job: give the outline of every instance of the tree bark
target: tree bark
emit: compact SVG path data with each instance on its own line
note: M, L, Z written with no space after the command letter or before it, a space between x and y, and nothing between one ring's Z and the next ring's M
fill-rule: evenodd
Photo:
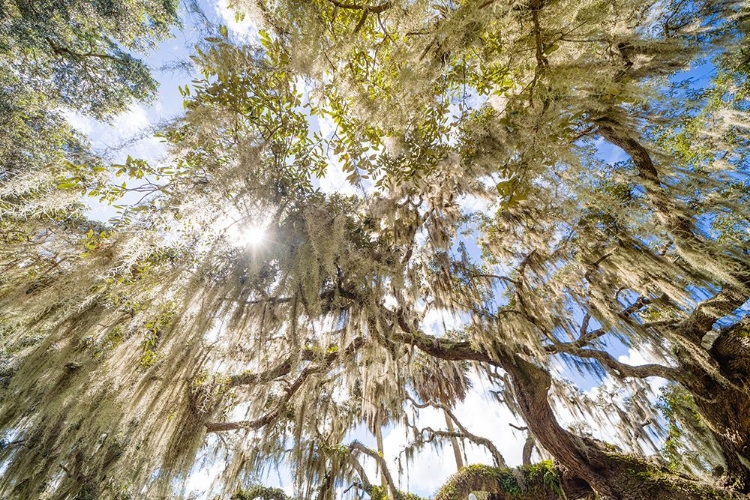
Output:
M379 419L375 426L375 433L377 450L379 457L384 457L384 449L382 431L382 427L381 420ZM379 474L381 481L381 485L384 491L389 491L389 486L386 477L386 472L379 462L377 462L376 469L378 469Z
M457 436L451 436L450 440L453 450L455 460L458 471L464 466L463 459L459 442ZM452 420L444 410L443 413L446 423L448 431L455 434L455 428Z
M690 500L719 499L738 499L746 497L733 491L720 489L673 473L665 468L661 468L643 459L610 451L592 439L578 436L564 429L560 426L548 401L547 396L551 383L549 372L516 355L511 359L502 360L502 365L509 374L520 409L529 428L540 443L569 473L571 477L578 477L584 480L600 495L619 500L672 500L677 498Z
M720 376L709 372L704 365L697 362L688 353L680 357L682 368L695 380L695 384L688 384L687 389L694 394L694 401L699 413L707 423L708 429L719 445L724 455L726 475L739 491L750 494L750 382L750 321L746 320L721 333L710 348L711 360L717 364L717 371Z

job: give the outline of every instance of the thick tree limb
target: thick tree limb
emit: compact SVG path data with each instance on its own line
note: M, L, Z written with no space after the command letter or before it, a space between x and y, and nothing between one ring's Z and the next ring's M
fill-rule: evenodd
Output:
M267 383L289 374L291 371L295 360L310 361L323 358L323 353L327 357L338 352L335 345L331 345L323 351L321 348L312 348L310 347L302 349L298 356L291 355L272 368L263 372L255 373L247 371L229 376L228 387L234 387L257 384Z
M252 385L270 382L286 375L290 373L293 365L293 356L290 356L273 368L269 370L259 373L245 372L229 376L229 387L236 387L244 385ZM308 350L302 352L302 359L306 359L305 354Z
M66 47L57 44L49 37L44 37L55 55L62 56L66 55L73 59L81 60L87 58L91 58L106 59L114 61L121 61L120 58L104 53L91 52L82 53L74 51Z
M498 360L494 359L487 353L476 349L469 341L456 341L434 337L411 328L402 310L400 310L393 313L386 311L386 315L393 321L395 328L389 333L388 340L404 343L416 347L422 351L437 358L449 361L473 361L484 362L494 366L502 367Z
M620 362L607 352L603 350L574 348L569 345L561 349L560 346L550 346L558 352L565 352L582 358L595 359L607 368L613 372L620 378L646 378L654 376L661 377L669 380L678 381L683 378L680 370L678 369L658 364L630 365Z
M746 292L750 285L750 267L745 257L742 261L726 257L711 250L696 233L692 217L684 212L678 204L666 193L649 151L635 138L630 135L621 124L606 116L595 121L598 126L597 130L604 139L626 152L630 157L640 177L647 198L653 207L658 219L663 226L674 238L677 249L693 268L695 263L691 255L700 250L703 258L709 257L723 262L730 268L737 268L732 274L728 286L733 289ZM699 269L700 274L706 274L706 269Z
M302 387L304 383L312 374L321 372L324 367L318 366L305 368L298 378L294 381L290 387L286 388L285 392L275 407L270 411L258 419L230 422L210 422L206 424L206 433L244 429L255 430L264 427L277 419L296 392Z
M711 330L715 322L724 316L732 313L744 303L747 299L746 295L732 289L725 289L717 294L713 297L699 303L688 318L675 325L674 330L681 335L698 343L700 343L704 335Z

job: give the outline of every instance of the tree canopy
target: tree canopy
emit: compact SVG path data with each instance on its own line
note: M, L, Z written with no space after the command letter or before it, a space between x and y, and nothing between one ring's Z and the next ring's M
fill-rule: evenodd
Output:
M144 99L152 96L156 89L156 82L145 64L129 51L142 51L155 47L156 42L170 35L169 29L177 23L177 2L170 0L122 0L98 2L68 1L22 2L11 0L4 0L0 6L0 57L3 63L3 77L17 77L18 83L33 92L45 94L57 103L101 117L125 110L132 99Z
M152 165L136 158L110 166L71 146L62 118L47 111L66 104L101 117L153 91L152 81L119 47L136 49L143 32L158 40L175 20L174 5L155 2L68 6L44 23L18 5L4 6L0 47L15 66L0 75L34 97L27 99L4 84L3 91L40 111L41 121L21 120L8 126L30 142L58 127L48 151L66 158L63 170L43 161L29 166L24 142L3 144L0 170L0 362L1 494L10 498L183 498L198 456L222 465L210 490L217 498L286 498L286 492L256 483L263 472L282 464L293 473L295 497L324 499L364 493L371 498L414 498L399 482L400 469L383 458L382 428L397 425L409 430L404 460L418 460L424 447L451 444L459 469L434 498L465 498L473 491L495 498L742 499L750 492L750 324L741 309L750 296L750 191L748 187L748 7L741 1L566 0L486 1L247 0L231 6L259 27L256 39L239 38L222 26L194 50L198 76L183 93L186 114L158 132L171 151L168 164ZM528 436L523 466L508 469L501 444L475 434L453 412L470 391L483 391L516 414ZM62 214L85 195L120 206L120 219L108 224ZM571 381L572 374L617 387L628 396L591 398ZM469 442L486 448L494 463L464 466L459 448ZM422 428L416 415L429 406L444 413L446 429ZM614 354L619 347L651 353L646 365L627 364ZM589 421L612 428L619 439L605 443L582 427ZM425 319L432 313L452 316L454 325L434 330ZM345 190L326 190L325 180L339 173L349 185ZM668 381L659 398L650 391L654 376ZM95 11L80 30L71 13ZM692 78L690 69L708 66L711 78ZM143 195L136 204L120 201L131 190ZM579 426L562 426L563 411L577 419ZM367 431L378 443L371 449L358 436Z

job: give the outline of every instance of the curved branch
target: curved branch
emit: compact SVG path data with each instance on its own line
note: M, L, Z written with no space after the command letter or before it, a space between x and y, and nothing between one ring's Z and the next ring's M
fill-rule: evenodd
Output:
M251 429L253 430L261 428L276 420L292 397L303 385L307 378L313 374L322 371L323 367L308 367L302 371L300 375L291 386L286 389L285 393L273 409L258 419L229 422L212 422L206 423L206 433L245 429Z
M247 371L230 376L228 384L229 387L235 387L243 385L248 385L266 383L289 374L291 372L294 356L289 356L282 362L270 370L258 373L254 373ZM303 351L303 359L305 359L304 355L305 351Z
M688 317L676 325L674 328L680 334L699 343L707 332L711 330L715 322L724 316L732 313L744 303L747 299L746 295L731 289L725 289L714 296L699 303Z
M478 350L469 341L455 341L432 336L411 328L402 309L395 312L385 310L384 312L399 329L393 329L389 334L389 340L399 342L413 346L428 354L437 358L449 361L475 361L487 363L493 366L502 367L499 361L491 356L487 352Z
M564 352L582 358L594 359L598 361L620 378L645 378L656 376L664 378L669 380L680 381L686 377L681 376L681 371L675 368L658 364L630 365L621 362L605 351L594 349L583 349L575 347L575 343L569 343L567 344L555 344L547 348L547 352L554 353Z
M357 458L352 455L349 455L349 459L352 466L360 477L360 482L357 486L362 489L366 492L370 492L372 490L373 486L369 479L366 472L361 464Z
M516 286L520 286L520 283L516 280L513 279L506 276L493 274L481 273L472 273L472 277L479 278L490 279L494 279L515 285Z
M384 457L377 452L363 445L360 441L354 440L347 447L352 451L358 451L372 458L377 462L390 490L389 493L390 498L395 499L399 497L398 493L399 491L388 468Z
M495 465L499 467L508 467L502 455L492 441L488 439L469 432L447 406L440 403L419 403L409 396L405 398L410 401L416 408L423 408L432 407L441 409L455 424L459 428L459 432L436 431L428 427L421 430L420 434L425 431L429 431L433 436L465 438L479 445L487 448L490 452L493 458Z
M120 58L104 53L99 53L91 51L85 53L77 52L66 47L59 45L49 37L45 37L45 39L55 55L60 56L67 55L74 59L96 58L101 59L106 59L114 61L121 61Z
M292 384L286 388L284 394L274 408L263 416L257 419L231 422L212 422L206 423L206 432L219 432L243 429L258 429L267 425L277 419L296 392L297 393L304 383L311 375L322 372L329 368L335 361L341 357L348 357L362 347L365 343L364 338L358 337L351 342L344 351L332 351L327 353L323 361L320 365L306 367Z
M703 249L706 255L737 268L731 275L730 287L746 292L750 284L750 265L745 261L739 261L719 254L706 247L706 243L696 233L693 218L682 211L677 202L669 198L663 186L657 169L648 150L635 138L630 135L620 123L610 117L603 117L594 121L598 126L597 132L607 141L623 150L632 160L645 191L646 197L653 207L657 218L663 226L674 238L678 252L682 255L692 268L696 268L703 275L708 271L697 266L690 254L695 253L695 249Z
M263 372L255 373L248 371L228 376L228 387L233 387L271 382L290 373L292 369L296 356L291 354L283 361L273 368ZM303 361L312 361L326 353L326 362L331 355L335 358L338 354L337 346L330 344L326 350L309 347L302 350L298 358ZM353 344L364 340L360 338L355 340Z

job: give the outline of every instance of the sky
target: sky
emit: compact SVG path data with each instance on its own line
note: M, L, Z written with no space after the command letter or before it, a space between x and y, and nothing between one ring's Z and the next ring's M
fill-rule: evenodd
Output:
M160 84L158 96L150 104L133 104L128 111L105 123L74 113L67 116L71 124L89 137L95 150L117 163L124 162L128 155L157 164L168 160L165 144L153 135L153 126L177 117L183 112L182 98L176 87L189 85L193 76L184 72L166 69L170 64L187 58L193 45L202 37L187 16L182 29L174 31L175 37L164 42L146 58ZM489 398L489 388L475 376L474 388L454 412L471 433L491 439L498 447L509 466L520 465L525 433L514 429L510 424L523 425L502 405ZM434 493L456 469L452 450L447 443L442 450L422 452L401 478L402 488L426 496ZM251 41L257 34L249 20L237 22L233 13L227 9L227 0L201 0L200 5L211 19L227 26L234 37ZM194 498L210 498L210 480L222 463L206 463L188 479L187 488ZM408 441L404 428L388 427L384 435L385 457L396 477L396 461ZM333 158L327 176L316 181L321 191L354 194L355 188L345 181L346 176ZM438 311L429 311L423 326L427 333L441 335L445 324L448 328L459 326L459 319ZM654 362L654 356L612 343L611 351L620 361L635 364ZM572 372L561 364L554 367L561 376L572 381L593 398L600 383ZM437 409L420 410L418 422L421 427L445 428L444 416ZM466 463L492 463L490 452L466 442ZM105 221L117 214L113 208L88 198L91 218ZM263 480L269 485L282 487L292 494L288 471L283 468L276 474L271 474ZM329 138L335 128L330 120L312 117L312 128ZM624 153L613 146L601 145L599 154L611 161L624 160ZM374 448L374 437L361 428L352 437ZM563 408L557 408L562 425L573 423L575 417ZM488 207L475 199L464 199L460 201L468 210ZM608 429L596 427L589 429L595 436L611 440ZM376 480L374 461L364 463L371 480ZM601 381L602 387L613 390L616 384L610 376ZM655 379L650 382L655 395L666 381ZM477 254L475 243L470 252Z

